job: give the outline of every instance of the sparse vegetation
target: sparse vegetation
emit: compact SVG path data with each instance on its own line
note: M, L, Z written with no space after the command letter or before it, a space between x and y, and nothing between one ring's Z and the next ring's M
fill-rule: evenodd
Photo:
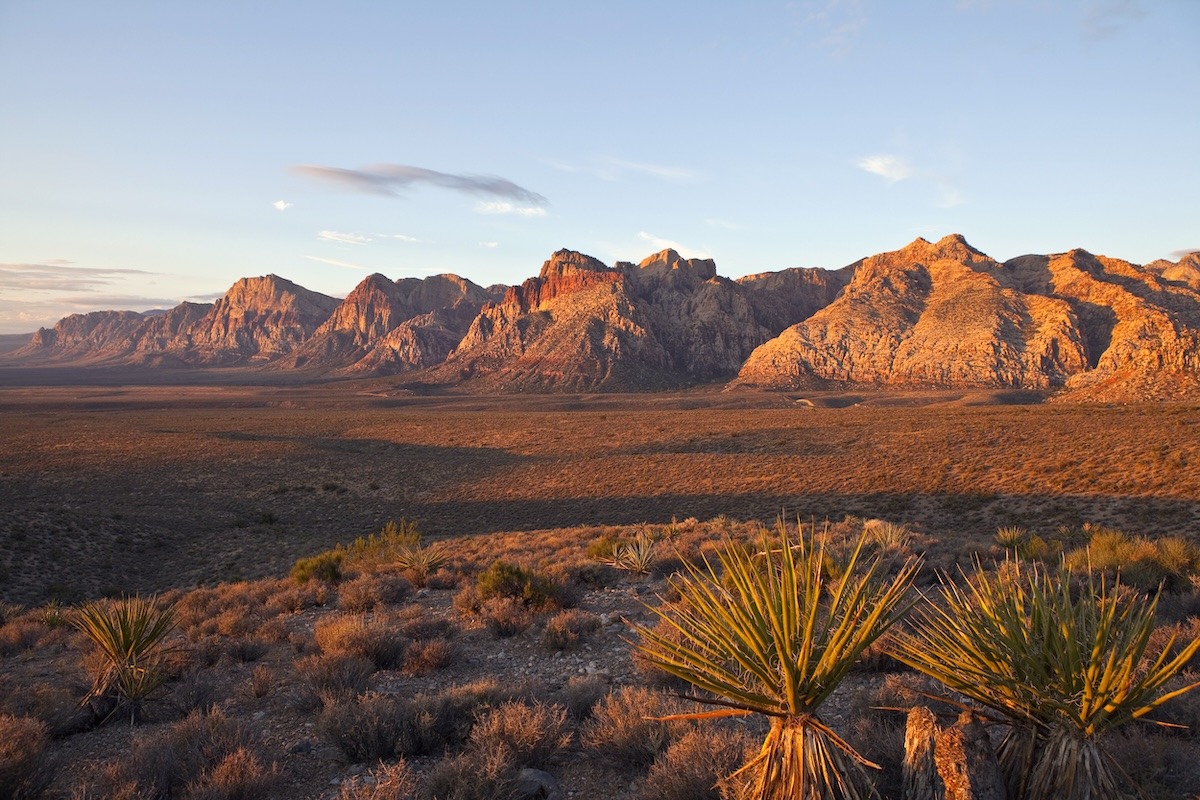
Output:
M1103 734L1146 716L1163 704L1200 686L1193 682L1168 691L1168 684L1200 649L1200 637L1173 652L1171 638L1156 652L1146 650L1155 626L1155 601L1116 591L1093 573L1078 579L1068 568L1058 575L1041 566L1014 561L994 575L978 566L958 584L944 579L939 602L920 606L909 632L894 637L896 657L999 715L1010 726L997 754L1017 799L1120 797L1123 769L1103 747Z
M729 541L719 554L717 564L707 560L672 582L684 603L656 612L680 635L672 637L652 628L638 626L640 655L661 669L716 697L712 702L727 715L761 714L770 718L770 730L759 754L740 769L732 780L756 798L869 797L873 790L863 767L866 761L816 715L819 708L863 654L903 613L905 596L919 565L910 559L891 579L884 578L882 557L864 558L865 537L845 556L836 575L830 575L828 555L820 544L801 536L795 544L781 525L777 537L764 536L759 552Z
M101 656L87 700L99 711L111 705L111 710L101 712L105 718L119 712L128 712L131 722L136 720L147 697L165 683L168 677L166 641L175 628L173 606L158 607L154 601L138 597L115 601L87 603L80 607L71 621L95 645Z

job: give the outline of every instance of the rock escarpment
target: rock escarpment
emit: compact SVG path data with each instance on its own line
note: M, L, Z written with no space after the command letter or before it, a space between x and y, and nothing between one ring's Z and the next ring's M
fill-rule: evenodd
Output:
M1093 399L1181 396L1195 390L1199 365L1200 294L1181 281L1162 280L1154 271L1077 250L1053 256L1023 256L1001 264L971 247L957 234L933 243L920 239L900 250L866 258L848 268L854 275L836 300L754 351L732 385L792 389L855 387L1008 387L1040 389L1067 388L1072 396Z
M505 390L648 390L732 377L749 353L779 330L779 318L786 313L776 308L760 313L754 301L768 290L718 277L713 260L684 258L672 250L661 251L637 264L617 262L612 268L587 255L562 249L545 262L538 276L512 288L501 302L485 306L447 362L430 374L437 380Z
M391 373L440 363L462 336L482 305L493 297L488 291L456 275L436 275L424 279L406 278L394 282L377 272L364 279L294 353L273 365L280 369L302 367L308 369L326 371Z
M933 243L920 238L900 250L871 256L838 270L790 269L731 280L718 275L715 263L665 250L638 263L618 262L611 267L582 253L560 249L522 285L483 288L454 274L396 280L370 274L341 302L274 276L242 279L214 304L184 303L165 312L109 311L70 315L3 359L25 364L240 366L354 376L414 373L414 380L484 391L642 391L733 379L730 385L792 390L859 388L1013 388L1060 391L1060 396L1104 401L1190 397L1200 390L1200 254L1141 266L1079 250L1050 255L1026 255L1000 263L953 234Z

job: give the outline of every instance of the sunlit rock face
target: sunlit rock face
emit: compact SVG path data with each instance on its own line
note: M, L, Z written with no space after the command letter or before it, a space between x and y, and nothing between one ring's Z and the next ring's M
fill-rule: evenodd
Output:
M845 386L1066 388L1071 396L1100 398L1179 396L1194 390L1196 381L1197 330L1200 326L1200 294L1181 282L1166 282L1153 272L1119 260L1096 257L1079 250L1052 256L1023 256L1001 264L972 248L961 236L948 236L934 244L920 238L901 250L870 257L852 265L853 277L836 300L754 351L733 384L777 388L828 388Z

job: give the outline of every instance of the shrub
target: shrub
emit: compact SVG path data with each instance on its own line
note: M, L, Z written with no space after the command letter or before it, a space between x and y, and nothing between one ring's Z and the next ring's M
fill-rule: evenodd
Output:
M518 784L518 771L508 759L508 753L504 750L488 752L473 750L440 761L430 770L422 796L431 800L493 800L514 797Z
M418 545L421 539L421 535L414 521L402 519L398 521L388 521L378 534L371 534L366 537L360 537L348 546L340 546L336 552L344 553L349 562L361 564L380 564L394 562L397 550L410 545Z
M537 703L530 705L518 702L506 702L480 715L471 732L470 743L473 748L483 751L506 750L512 763L541 769L558 757L569 746L572 736L565 708Z
M318 620L314 627L315 639L322 652L328 655L346 655L362 657L371 661L377 669L391 669L402 663L408 643L405 637L384 621L376 620L369 622L362 617L339 615Z
M86 701L107 705L110 700L116 703L107 716L127 708L132 722L140 714L143 700L167 681L168 675L166 659L170 652L164 642L174 629L174 607L157 608L153 601L132 597L108 603L87 603L78 610L71 621L96 647L102 658Z
M871 519L863 523L863 534L871 545L878 550L890 554L907 552L913 536L911 530L902 523L896 523L880 519Z
M523 632L531 626L535 616L535 611L525 604L520 598L506 597L494 597L483 602L479 612L483 619L485 625L493 635L502 638L507 638Z
M5 798L35 797L47 784L50 776L44 769L44 753L48 741L46 724L31 718L0 714L0 797Z
M334 584L340 581L342 577L342 564L344 556L341 552L333 551L328 551L314 556L300 559L295 562L291 570L291 576L298 584L305 584L314 579L321 581L327 584Z
M274 687L274 674L270 667L264 664L259 664L253 670L246 684L246 693L253 698L261 698L271 694Z
M1156 599L1148 601L1130 592L1116 593L1093 574L1078 583L1069 568L1056 575L1043 568L1012 562L1006 570L993 576L977 565L960 586L943 579L940 603L923 605L914 616L911 631L894 637L897 658L998 714L1009 726L997 754L1016 798L1065 797L1118 797L1122 769L1102 746L1102 735L1147 714L1172 699L1200 686L1196 681L1170 690L1168 683L1200 649L1200 637L1172 653L1173 643L1169 638L1157 652L1146 652L1154 627Z
M361 613L373 610L384 605L394 605L406 599L412 591L412 584L402 576L384 573L364 573L342 584L339 589L338 607L350 612Z
M351 700L332 704L323 711L318 721L318 730L356 764L392 756L403 736L412 736L412 712L403 701L389 695L367 694Z
M414 583L418 586L425 586L430 575L435 573L448 562L448 554L444 546L437 544L429 546L423 546L418 542L405 543L397 547L393 559L393 563L412 577Z
M672 731L682 729L681 723L669 721L661 718L680 713L684 708L683 704L656 692L638 687L630 687L608 694L593 708L592 717L584 727L583 736L584 745L620 768L647 768L669 743Z
M236 787L260 787L270 780L269 774L259 766L256 770L249 765L258 760L254 753L254 741L247 730L218 711L206 715L194 714L161 730L147 733L135 739L129 751L106 768L101 777L101 796L148 797L189 797L193 793L204 798L261 796L261 791L237 794ZM222 785L226 793L219 795Z
M570 677L561 692L561 699L569 714L576 720L583 720L591 716L594 708L601 699L608 695L609 691L608 681L597 675L583 675Z
M458 646L455 642L444 639L436 639L414 642L407 650L401 668L403 672L413 675L425 675L439 670L451 664L457 659L459 652Z
M676 740L654 761L639 792L639 798L646 800L720 800L722 795L718 785L738 768L752 742L743 731L715 728L689 731Z
M8 657L39 646L50 632L42 623L29 619L17 619L9 622L0 627L0 657Z
M541 610L564 606L565 588L544 575L504 561L497 561L477 577L477 585L480 597L484 600L495 598L509 598L519 600L528 607Z
M226 755L201 774L200 778L187 788L183 796L187 800L255 800L262 797L278 781L278 772L274 767L267 769L255 752L245 747L239 747Z
M340 699L357 694L365 690L369 679L375 670L375 665L371 660L355 655L342 654L330 656L309 656L299 659L296 663L296 670L300 677L315 694L322 704L327 705Z
M861 757L816 716L821 704L843 680L865 650L907 610L903 602L918 566L916 561L908 560L893 577L883 577L883 555L865 556L866 536L861 536L832 576L824 547L802 534L795 546L782 524L775 538L764 534L760 553L728 541L718 555L719 567L706 558L702 567L688 565L687 572L671 581L685 602L656 612L674 627L683 640L643 626L634 626L642 638L637 647L643 658L701 690L716 694L726 714L761 714L770 718L770 729L760 752L730 779L757 798L820 797L837 793L849 798L870 797L872 790Z
M595 615L578 609L569 609L552 617L547 621L546 626L542 639L544 645L551 650L564 650L574 648L579 642L582 637L599 629L601 620Z
M418 782L415 774L403 759L393 763L381 763L369 772L366 777L354 776L342 782L335 800L408 800L416 796Z

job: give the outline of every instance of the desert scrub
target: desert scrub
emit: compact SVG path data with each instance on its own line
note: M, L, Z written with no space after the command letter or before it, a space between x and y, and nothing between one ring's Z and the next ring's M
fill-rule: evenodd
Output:
M327 551L314 556L297 560L291 570L291 577L299 584L305 584L315 579L328 584L336 584L342 579L342 565L344 557L341 552L333 551Z
M642 528L633 539L615 544L612 549L611 555L601 561L612 567L639 575L648 574L654 561L656 541L647 528Z
M599 617L591 613L577 609L569 609L559 613L547 620L541 641L548 649L560 651L576 648L584 636L599 630L601 624Z
M317 706L328 705L344 698L356 695L365 690L371 675L375 672L375 664L369 659L351 654L306 656L295 662L296 671L303 685L312 693L307 700L314 699Z
M363 613L384 606L397 604L408 598L412 591L412 584L403 576L382 572L367 572L341 584L338 591L338 607L348 612Z
M245 798L262 796L276 780L278 774L262 762L255 739L245 727L215 710L208 714L193 714L158 731L149 731L135 738L129 752L101 767L94 785L79 788L78 796L115 797L150 797Z
M650 765L660 753L666 749L674 734L683 732L688 727L686 723L671 718L684 712L689 706L672 697L642 687L628 687L608 694L592 708L592 715L583 729L583 745L619 768L644 769Z
M1191 577L1200 573L1200 548L1184 537L1165 537L1154 539L1130 536L1120 531L1098 527L1088 529L1091 535L1087 546L1073 550L1066 555L1066 564L1075 572L1090 570L1119 580L1126 585L1147 593L1153 593L1161 586L1168 591L1191 591Z
M370 621L361 616L349 615L335 615L318 620L314 627L315 640L323 654L335 656L344 655L361 657L370 660L377 669L389 669L401 664L409 641L395 627L386 620L376 618Z
M470 734L470 747L484 751L497 750L507 751L512 762L527 767L544 768L563 754L572 741L572 731L565 708L537 702L530 704L510 700L480 715Z
M1043 567L1015 561L993 574L978 565L957 584L943 578L939 602L922 604L912 618L910 630L894 636L895 657L995 713L1009 725L997 753L1012 796L1020 800L1050 797L1072 799L1121 796L1122 768L1103 747L1103 735L1152 712L1165 703L1200 686L1196 681L1169 689L1169 683L1200 649L1200 637L1177 649L1170 638L1155 652L1147 650L1154 628L1157 597L1148 600L1128 591L1116 591L1092 572L1079 579L1068 567L1055 574Z
M892 576L883 575L889 566L881 554L867 556L865 535L837 563L837 575L829 575L831 561L822 544L803 534L794 543L784 525L773 535L763 535L758 551L728 540L714 562L708 558L670 581L685 602L655 611L677 635L667 635L657 629L636 625L639 656L713 697L696 698L719 707L717 711L691 715L697 718L757 714L767 716L771 726L759 753L729 778L736 791L757 798L866 798L874 792L864 766L873 766L819 719L817 711L870 645L907 611L906 596L919 562L906 560Z
M527 607L538 610L546 610L568 606L566 588L544 574L504 561L495 561L487 570L479 574L476 581L479 597L484 601L494 598L508 598L518 600Z
M408 800L417 796L418 780L415 774L403 759L390 763L380 763L365 776L352 776L341 783L335 800Z
M415 723L413 710L404 700L388 695L369 693L356 698L334 703L326 708L319 717L317 727L320 733L341 750L352 763L364 763L392 756L399 745L405 750L403 737L413 737Z
M743 730L713 727L688 731L670 745L652 764L638 794L639 800L721 800L722 795L719 786L743 761L752 741Z
M140 715L144 699L164 684L169 676L167 659L171 652L165 642L174 629L174 606L158 607L154 601L136 597L116 601L86 603L77 610L70 621L95 645L100 657L92 688L85 700L106 719L118 711L128 711L132 723Z
M44 753L48 742L47 729L43 722L31 718L0 714L0 798L36 797L48 782L51 775L45 768Z

